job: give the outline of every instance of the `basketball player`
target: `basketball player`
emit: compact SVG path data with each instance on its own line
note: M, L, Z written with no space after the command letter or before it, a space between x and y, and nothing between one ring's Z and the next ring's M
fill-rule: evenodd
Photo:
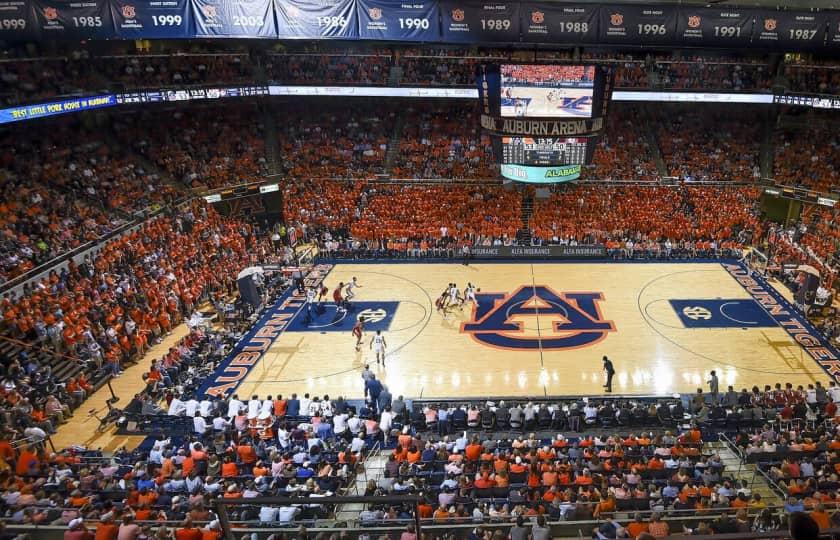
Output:
M355 349L358 353L361 349L362 337L363 335L365 319L364 317L360 317L354 326L352 330L352 335L356 338L356 342Z
M381 335L381 330L377 330L375 335L371 338L370 347L375 352L377 364L379 364L381 357L381 362L384 368L385 352L386 346L385 337Z
M461 306L463 302L463 299L460 294L460 291L455 283L451 283L449 291L449 305L456 305Z
M514 116L521 117L525 116L527 113L527 104L523 99L515 98L514 101Z
M353 277L351 282L348 282L346 288L345 299L348 303L355 295L354 290L358 287L362 287L358 283L356 277Z
M464 291L464 303L468 302L472 302L473 304L477 306L477 300L475 295L476 293L476 288L469 282Z
M307 325L312 322L313 318L313 313L314 305L317 294L315 287L311 287L306 290L306 311L307 313L305 321L304 321Z
M447 287L435 301L435 306L437 311L445 311L445 304L447 300L448 296L448 289Z
M329 291L325 284L322 283L318 293L316 310L318 314L323 314L325 310L324 303L323 305L324 299L328 298L328 293Z
M342 314L346 313L346 309L344 305L343 293L344 283L340 282L336 288L333 293L333 299L336 306L336 317Z

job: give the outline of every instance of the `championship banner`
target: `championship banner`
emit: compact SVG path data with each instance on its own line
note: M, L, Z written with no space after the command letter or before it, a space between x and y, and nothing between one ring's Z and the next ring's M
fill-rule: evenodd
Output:
M277 38L277 30L272 5L272 0L190 0L192 17L194 22L194 37L266 38Z
M558 245L550 246L476 246L471 249L471 256L476 259L485 259L508 258L512 259L527 258L544 259L561 258L602 258L606 256L606 248L602 245L582 245L576 246Z
M624 44L640 46L675 43L676 37L677 5L657 5L653 6L637 5L615 5L613 6L601 6L600 11L600 41L604 43Z
M391 0L357 0L360 39L385 40L401 40L435 42L440 40L439 14L438 3L434 0L421 0L409 2L395 2Z
M548 137L580 136L594 134L601 131L604 126L604 118L580 119L522 119L498 117L482 114L480 118L481 127L485 130L497 135Z
M756 12L750 9L732 8L716 8L692 7L682 7L678 10L677 29L677 37L683 44L688 45L719 47L737 47L748 46L752 37L753 23Z
M446 42L518 42L520 38L520 31L519 2L477 2L465 0L442 0L440 4L442 27L442 40Z
M33 12L33 17L37 31L42 39L111 39L115 37L114 26L110 16L110 11L107 0L92 0L86 1L64 0L31 0L31 5Z
M116 34L119 39L179 39L191 37L195 34L191 24L189 0L171 0L164 2L157 0L109 0L110 12Z
M763 12L756 18L753 41L753 45L766 48L802 49L823 47L825 40L825 33L828 22L828 16L822 13L802 12L778 11L774 12Z
M553 184L571 181L579 178L582 170L580 164L570 165L544 166L533 166L513 164L500 164L501 175L505 178L519 182L537 184Z
M832 48L840 48L840 12L832 12L829 14L828 31L826 42L826 46Z
M278 34L280 39L313 39L324 38L359 39L359 30L356 0L274 0L275 13L277 18Z
M522 40L526 42L539 43L595 43L598 39L598 22L599 10L597 5L587 5L563 4L540 2L523 2L520 7Z
M7 41L20 41L32 38L36 36L36 25L33 13L28 4L28 0L0 0L0 40Z

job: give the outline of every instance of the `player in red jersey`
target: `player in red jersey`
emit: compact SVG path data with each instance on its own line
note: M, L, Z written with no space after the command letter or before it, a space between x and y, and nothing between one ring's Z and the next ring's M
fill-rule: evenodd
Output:
M352 334L356 339L356 343L355 348L358 353L361 350L360 345L361 345L364 328L365 317L360 317L354 326L352 330Z
M333 299L336 305L337 315L345 313L346 309L344 305L344 300L343 293L344 283L340 282L333 292Z

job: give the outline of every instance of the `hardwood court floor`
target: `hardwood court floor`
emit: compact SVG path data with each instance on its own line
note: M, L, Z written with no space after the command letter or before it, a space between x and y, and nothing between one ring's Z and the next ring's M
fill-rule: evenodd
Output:
M385 368L373 368L394 394L409 397L530 396L602 393L601 356L608 355L615 365L614 393L665 394L706 389L709 370L717 370L722 391L730 384L739 388L785 381L803 385L819 379L827 384L828 377L780 326L711 328L686 328L671 300L704 300L722 305L750 302L749 294L717 263L622 264L598 263L565 264L474 264L467 267L457 264L339 264L325 280L331 292L338 281L347 282L355 275L361 285L354 300L366 302L399 302L385 335L389 350ZM374 362L367 332L362 352L355 352L349 331L332 332L286 330L238 388L239 395L290 393L355 397L362 397L363 385L359 374L364 364ZM597 292L604 296L597 304L603 321L612 321L615 330L599 333L600 341L575 348L501 348L479 342L477 337L462 332L461 324L472 319L472 306L454 310L445 318L434 309L434 300L449 282L456 282L462 291L468 281L487 292L512 293L520 287L546 286L562 297L531 299L518 308L534 308L531 314L511 315L513 321L523 322L523 332L506 334L523 339L526 347L578 333L570 330L568 320L581 319L580 312L561 315L551 305L567 300L565 311L576 303L560 293ZM703 322L702 309L698 317L689 305L687 313ZM505 303L500 307L509 313L518 306Z

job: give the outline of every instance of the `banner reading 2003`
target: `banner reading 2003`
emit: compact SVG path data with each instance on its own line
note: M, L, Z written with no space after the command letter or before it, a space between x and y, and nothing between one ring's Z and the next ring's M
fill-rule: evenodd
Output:
M195 37L267 38L277 38L277 33L272 6L272 0L191 0L192 15L195 25Z

